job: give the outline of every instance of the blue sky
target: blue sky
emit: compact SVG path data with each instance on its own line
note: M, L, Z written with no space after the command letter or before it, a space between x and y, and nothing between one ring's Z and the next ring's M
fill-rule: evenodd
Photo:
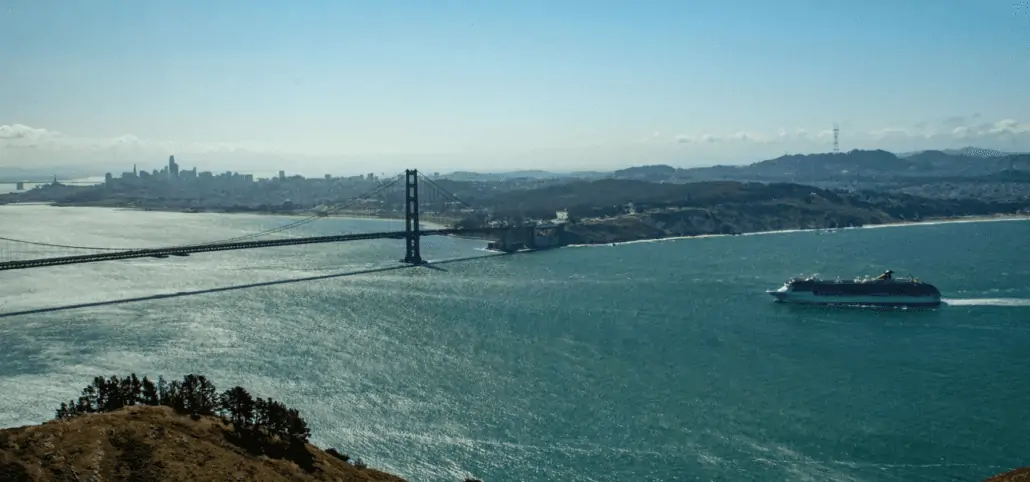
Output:
M892 150L969 146L1030 150L1030 17L1026 2L983 0L864 0L860 2L791 0L568 1L234 1L111 1L3 0L0 17L0 165L62 164L133 161L158 165L173 152L187 166L265 169L282 165L302 171L365 172L371 164L389 171L409 166L430 170L538 168L559 169L607 168L646 163L685 165L749 162L789 152L826 152L833 146L828 131L839 122L842 148L886 148Z

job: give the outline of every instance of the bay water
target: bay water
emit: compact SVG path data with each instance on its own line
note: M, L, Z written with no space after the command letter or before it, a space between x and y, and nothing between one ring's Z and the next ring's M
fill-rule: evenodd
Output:
M96 375L136 373L169 378L200 372L224 389L236 384L299 409L312 427L312 440L414 481L456 481L471 475L488 481L755 480L976 480L1030 462L1030 221L1002 221L702 238L562 249L517 255L490 254L481 240L424 238L423 257L442 262L432 267L402 267L403 241L389 240L260 249L0 272L0 427L42 423ZM244 235L290 222L295 218L0 205L0 236L56 244L136 248L203 242ZM878 274L887 269L938 285L948 304L933 310L818 308L775 304L766 293L792 275L817 273L828 277ZM325 218L286 233L294 236L403 229L401 221ZM71 250L0 241L2 260L73 254Z

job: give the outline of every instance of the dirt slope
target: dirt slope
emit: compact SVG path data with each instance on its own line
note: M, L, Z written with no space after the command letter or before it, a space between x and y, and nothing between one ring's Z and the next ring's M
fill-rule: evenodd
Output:
M1030 482L1030 467L1026 467L1017 469L991 477L984 482Z
M359 468L311 445L306 446L307 451L293 461L281 457L274 449L251 446L249 451L233 443L235 432L215 417L204 417L197 420L174 414L170 408L136 406L110 413L89 415L62 421L53 421L38 425L0 430L0 482L51 481L291 481L404 481L398 477L368 468Z

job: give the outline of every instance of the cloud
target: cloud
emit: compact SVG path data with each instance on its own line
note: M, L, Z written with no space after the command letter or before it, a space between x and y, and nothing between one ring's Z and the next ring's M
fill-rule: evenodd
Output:
M740 131L730 134L723 135L711 134L705 134L698 136L693 136L685 134L681 134L676 137L676 143L681 144L689 144L698 143L707 144L730 143L750 143L757 144L773 142L773 139L787 136L786 131L781 131L779 136L772 135L772 136L760 133L746 132Z
M632 142L637 143L647 143L658 140L662 137L662 132L656 131Z
M261 163L278 165L286 155L267 146L253 143L222 143L182 142L148 139L129 134L107 137L90 137L74 136L47 129L19 124L0 125L0 166L38 167L59 165L104 166L110 168L137 163L160 165L170 155L200 163L216 165L220 168L229 164L244 169ZM297 160L304 156L288 156Z
M862 131L857 129L841 130L839 134L842 149L869 149L880 148L890 150L921 149L963 147L969 145L1006 150L1030 150L1030 123L1012 119L1004 119L993 122L983 122L978 114L971 114L930 121L917 122L907 127L885 127ZM834 134L832 129L814 129L801 128L791 129L783 127L771 133L744 131L723 134L705 133L700 135L682 134L675 137L675 144L687 144L686 149L702 149L706 146L713 146L706 149L729 149L733 147L750 145L755 147L776 145L786 148L821 150L830 148Z
M758 140L758 136L744 132L738 132L729 136L728 139L732 141L746 142Z
M945 128L950 129L967 125L979 121L981 117L979 113L974 113L967 115L961 115L946 117L940 121L940 125Z
M0 125L0 141L9 141L13 140L22 141L34 141L46 137L50 137L58 134L55 132L51 132L44 129L33 128L22 124L14 124L12 125Z
M884 129L879 129L868 132L870 137L875 140L893 140L906 139L913 135L912 132L903 129L893 128L886 128Z
M112 137L79 137L66 135L59 132L20 124L0 125L0 148L52 151L148 151L174 153L211 153L245 151L258 151L269 150L252 143L213 143L181 142L146 139L129 134Z

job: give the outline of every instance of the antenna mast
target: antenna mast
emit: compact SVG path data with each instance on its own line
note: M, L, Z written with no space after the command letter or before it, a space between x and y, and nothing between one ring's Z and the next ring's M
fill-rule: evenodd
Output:
M836 124L834 124L833 129L833 153L838 155L839 151L839 126Z

